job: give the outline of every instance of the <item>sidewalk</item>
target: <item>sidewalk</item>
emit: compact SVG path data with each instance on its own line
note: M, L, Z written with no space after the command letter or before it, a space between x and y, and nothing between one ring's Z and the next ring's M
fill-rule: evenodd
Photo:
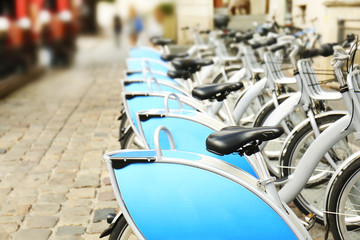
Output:
M18 240L35 239L39 240L52 239L98 239L99 233L107 227L105 219L109 212L114 212L117 205L109 181L102 154L107 151L118 149L118 123L117 119L120 105L120 87L118 80L122 70L124 53L120 50L114 48L111 39L80 38L79 52L76 65L70 69L50 71L37 81L30 84L8 96L0 101L0 225L0 240L13 239Z

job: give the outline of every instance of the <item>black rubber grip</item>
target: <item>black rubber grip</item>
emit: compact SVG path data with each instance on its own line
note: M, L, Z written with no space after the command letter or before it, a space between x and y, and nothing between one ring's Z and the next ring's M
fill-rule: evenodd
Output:
M249 40L253 38L253 33L246 33L242 35L243 39L245 40Z
M263 46L261 45L263 44L257 43L253 43L255 44L250 44L251 48L255 50Z
M269 39L266 41L266 46L270 46L277 43L277 39L273 37Z
M262 47L269 46L274 44L278 41L277 40L276 38L271 38L269 39L265 42L264 43L260 43L250 44L250 45L254 50L259 48Z
M275 45L270 47L269 50L273 52L275 52L279 50L288 48L288 44L281 44L279 45Z
M212 31L208 30L202 30L198 33L203 34L208 34Z
M308 50L305 50L302 55L302 58L310 58L314 57L319 56L327 57L333 55L334 51L333 50L333 46L338 44L334 43L329 43L327 44L322 44L320 48L316 48Z

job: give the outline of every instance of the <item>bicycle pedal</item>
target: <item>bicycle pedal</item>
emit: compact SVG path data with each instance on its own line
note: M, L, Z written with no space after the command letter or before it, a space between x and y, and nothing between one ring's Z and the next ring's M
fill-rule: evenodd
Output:
M316 219L316 215L312 213L310 213L305 217L305 220L304 224L306 229L309 230L315 225Z

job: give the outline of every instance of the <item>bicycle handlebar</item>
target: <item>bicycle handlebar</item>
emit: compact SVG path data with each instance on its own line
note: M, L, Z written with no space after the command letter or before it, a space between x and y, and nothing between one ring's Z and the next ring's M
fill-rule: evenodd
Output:
M304 58L310 58L314 57L319 56L327 57L333 55L334 52L333 47L334 46L338 44L336 43L327 43L329 44L324 44L319 47L321 48L313 48L315 49L306 50L303 52L301 57Z
M271 46L268 48L270 51L275 52L282 49L287 49L289 47L289 43L283 43L285 44L280 44Z
M243 41L252 39L253 37L253 33L244 33L246 34L242 34L241 36L236 36L235 39L236 42L239 43Z
M268 39L266 42L262 43L260 43L250 44L252 48L253 50L254 48L254 50L259 48L262 47L269 46L277 43L277 39L272 37L273 38Z

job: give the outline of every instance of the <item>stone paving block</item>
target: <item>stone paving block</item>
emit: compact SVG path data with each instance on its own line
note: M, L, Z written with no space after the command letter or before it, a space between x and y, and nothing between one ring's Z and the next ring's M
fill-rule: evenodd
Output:
M10 194L10 193L13 189L13 187L0 187L0 196L6 196Z
M41 203L62 203L66 201L66 195L64 194L54 194L48 193L50 194L46 194L40 195L38 202Z
M58 160L56 159L47 160L43 158L42 159L38 165L35 170L39 171L42 170L46 170L50 172L51 170L55 168L58 163Z
M8 198L11 199L12 203L21 204L32 204L36 202L37 201L37 197L26 196L22 196L20 197L12 197Z
M19 223L17 224L21 223L24 218L24 216L0 216L0 224L7 223Z
M113 200L115 201L98 201L96 205L96 208L100 209L105 208L111 208L118 209L119 205L118 205L117 201Z
M0 232L11 233L13 233L17 231L19 227L19 224L15 223L3 223L1 224L0 225Z
M26 223L27 227L32 228L51 228L55 226L59 219L58 217L54 216L32 216L26 219Z
M99 176L94 174L95 175L79 175L74 184L74 187L81 188L91 187L95 187L96 188L100 186Z
M48 194L64 194L68 193L69 189L72 186L64 185L50 185L46 184L48 185L44 185L37 189L43 194L47 193Z
M87 240L87 238L85 238L81 235L76 235L68 236L64 235L66 236L58 236L57 235L56 240Z
M11 235L8 233L0 232L0 239L5 240L10 240L11 239Z
M15 233L14 236L13 240L24 240L29 239L44 240L48 240L48 239L51 234L51 230L45 229L21 229L21 230Z
M66 217L69 216L89 216L92 210L90 207L84 207L81 206L77 207L64 207L61 212L62 215Z
M17 205L13 204L2 204L4 205L0 205L0 215L5 216L24 216L29 212L31 205L29 204L21 204Z
M89 240L98 240L99 239L99 235L101 234L85 234L84 239Z
M50 216L58 213L60 209L60 204L54 204L50 203L46 204L37 203L32 206L32 214L35 215Z
M27 175L26 180L27 186L34 187L42 186L45 182L49 179L50 173L49 171L41 171L37 170L39 171L33 171ZM37 197L37 194L36 195Z
M59 162L55 169L56 173L56 174L67 173L75 173L79 170L80 164L79 162L75 161L62 161L60 162Z
M99 159L91 161L85 159L82 163L82 169L90 169L94 168L96 169L101 168L102 163L102 159L100 157Z
M37 197L37 189L28 188L28 186L24 187L19 188L21 187L19 187L13 190L11 194L12 197L17 198L26 196L33 197Z
M109 225L106 221L102 221L102 222L93 223L87 228L87 232L91 234L98 233L98 234L102 233L105 229L107 229Z
M88 224L89 220L89 216L85 216L71 215L67 215L65 216L60 218L60 220L59 224L62 225L75 225L86 226Z
M106 185L108 186L111 185L111 182L109 177L106 177L102 179L102 180L105 186Z
M116 214L116 209L114 208L104 208L106 209L101 209L95 210L93 221L95 223L99 222L108 218L106 217L111 213Z
M80 206L84 207L89 206L93 203L92 202L90 199L70 199L66 202L66 206L69 207L76 207Z
M103 192L99 193L99 195L98 199L101 201L111 201L116 200L114 193L111 191L106 191L108 192Z
M59 227L56 233L56 236L60 236L58 237L65 236L69 236L71 237L75 235L80 235L84 233L85 231L85 227L79 226L62 226L60 227Z
M71 189L68 195L68 199L91 199L95 197L95 188L81 188L79 189Z
M6 148L0 148L0 154L4 154L8 151L7 150Z
M50 179L49 184L52 185L72 185L74 181L75 177L75 174L73 173L65 173L61 174L57 173L59 174L53 174L51 178Z

